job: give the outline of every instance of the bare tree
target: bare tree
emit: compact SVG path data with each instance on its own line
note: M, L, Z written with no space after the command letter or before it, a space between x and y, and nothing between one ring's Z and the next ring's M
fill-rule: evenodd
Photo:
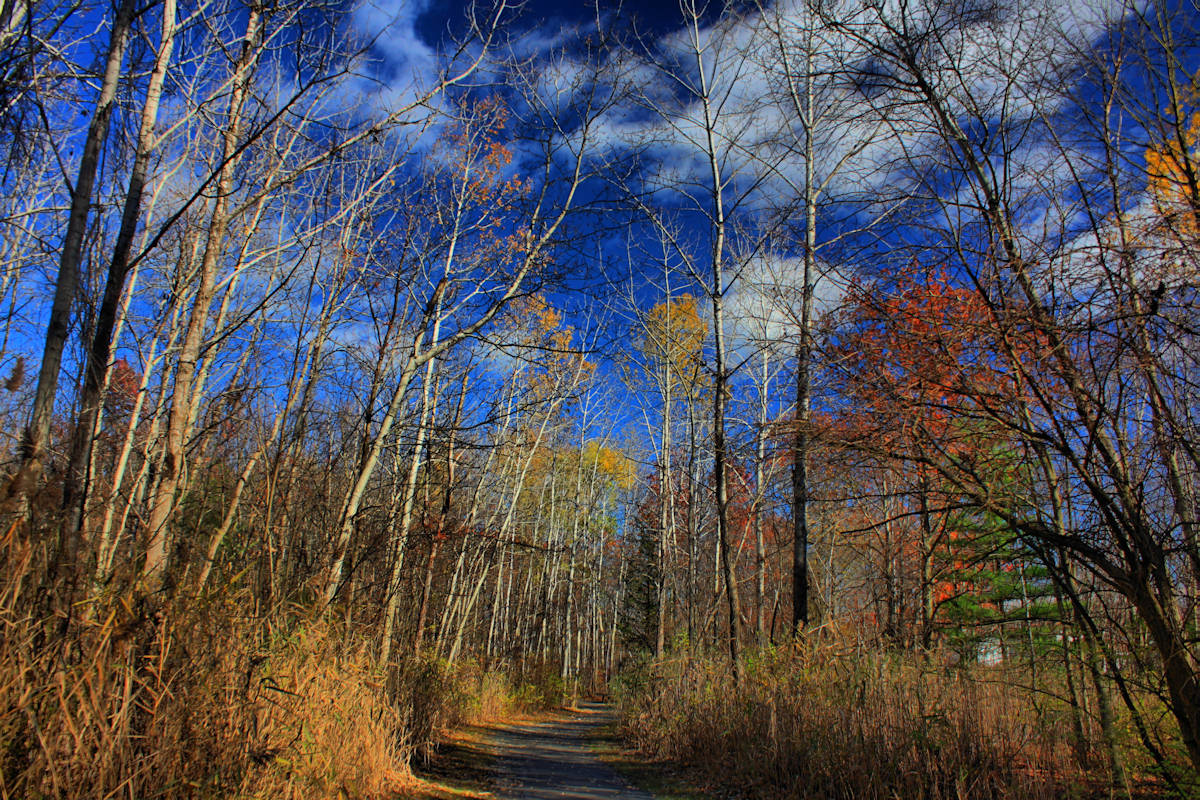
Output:
M1177 373L1163 350L1145 348L1144 321L1153 319L1137 281L1129 282L1140 257L1163 265L1152 244L1141 249L1111 232L1100 208L1122 208L1098 195L1090 162L1065 148L1066 176L1017 169L1031 141L1060 142L1051 114L1074 63L1070 35L1062 33L1047 8L974 9L950 2L861 11L825 9L825 22L854 45L854 74L895 131L911 143L907 162L934 225L955 268L987 311L984 327L1008 389L990 394L975 380L960 389L979 416L997 424L1038 463L1036 453L1044 448L1070 472L1071 504L1096 520L1096 524L1063 531L1044 501L997 489L997 465L942 449L918 459L1016 532L1049 548L1064 548L1118 591L1138 616L1159 656L1166 695L1192 763L1200 767L1200 679L1197 656L1185 637L1180 585L1172 531L1186 532L1190 527L1174 502L1163 508L1145 492L1147 474L1171 496L1171 459L1188 452L1187 435L1179 428L1172 447L1161 447L1172 413L1162 402L1166 376ZM1073 230L1067 213L1049 235L1025 225L1031 194L1052 210L1070 208L1063 195L1082 191L1090 222L1089 237ZM953 201L937 190L937 169L950 167L967 180ZM1179 45L1157 37L1163 29L1147 19L1129 40L1169 49ZM1111 166L1125 161L1116 137L1099 143ZM1155 85L1170 83L1167 74L1151 69ZM1037 494L1044 483L1031 476L1026 488ZM1118 380L1118 371L1142 363Z
M70 186L71 206L62 244L58 272L32 410L21 446L21 463L5 489L5 504L23 516L27 513L26 500L39 481L44 464L63 354L69 335L72 306L76 298L85 236L89 222L92 198L100 163L101 151L108 134L113 113L127 44L137 5L131 0L122 0L112 21L99 91L85 137L74 185Z

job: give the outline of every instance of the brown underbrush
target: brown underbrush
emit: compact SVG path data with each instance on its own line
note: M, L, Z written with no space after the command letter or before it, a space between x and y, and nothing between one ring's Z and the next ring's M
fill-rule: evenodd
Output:
M512 701L506 678L477 669L453 670L437 659L409 657L385 671L376 664L372 635L329 616L294 606L265 617L247 612L254 607L241 592L227 591L154 613L120 596L78 610L78 617L65 627L61 615L47 619L36 612L39 599L23 588L30 561L28 552L9 541L4 565L10 569L0 588L0 798L303 798L392 798L413 779L408 765L414 753L448 728L478 714L502 714Z
M423 728L410 711L390 702L364 642L321 619L299 616L264 626L224 605L198 613L162 618L151 632L126 630L116 610L85 624L68 646L46 647L39 642L44 627L5 613L5 634L0 645L0 784L6 797L89 798L112 797L385 797L408 778L407 759Z
M486 669L477 661L466 661L454 666L454 681L458 699L455 723L482 724L507 721L572 704L575 699L575 687L564 682L559 676L558 665L551 663L520 666L508 665Z
M1044 709L1036 711L1033 693L966 668L936 666L936 659L894 655L857 655L810 647L803 650L767 650L746 658L741 685L734 685L725 660L679 659L654 664L630 683L623 697L623 737L649 756L694 767L711 783L736 790L740 797L849 798L927 798L931 800L1037 800L1090 794L1096 777L1081 767L1065 721L1058 725Z

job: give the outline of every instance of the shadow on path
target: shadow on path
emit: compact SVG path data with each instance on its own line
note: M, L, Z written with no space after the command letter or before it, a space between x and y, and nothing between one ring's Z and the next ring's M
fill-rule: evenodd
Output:
M585 702L579 705L579 709L554 720L510 726L494 731L487 739L495 755L495 795L506 800L542 800L552 798L578 798L582 800L599 800L607 798L627 798L631 800L653 800L653 796L632 786L619 774L596 757L589 746L599 729L615 720L612 708L602 704Z
M419 765L416 771L423 784L415 796L424 800L454 800L470 798L476 800L543 800L565 798L584 800L606 800L614 798L633 800L655 800L653 795L633 786L617 772L598 758L592 747L602 728L615 720L615 713L609 706L597 703L580 703L578 710L561 712L548 720L491 727L474 727L438 748L438 753L428 765Z

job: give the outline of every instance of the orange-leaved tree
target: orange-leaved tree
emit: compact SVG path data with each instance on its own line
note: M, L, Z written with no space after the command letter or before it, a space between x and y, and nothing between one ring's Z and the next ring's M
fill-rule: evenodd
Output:
M1013 384L994 367L993 334L987 324L990 315L975 290L958 286L943 272L923 270L915 263L885 281L852 282L835 347L836 378L843 406L832 422L833 433L887 472L894 501L881 523L907 534L907 541L895 543L898 559L919 565L918 636L923 647L931 645L939 605L956 597L962 580L963 556L949 553L952 547L961 549L967 538L959 511L965 501L947 466L972 464L976 470L992 471L998 481L1005 470L1005 444L988 418L988 408L1013 390Z

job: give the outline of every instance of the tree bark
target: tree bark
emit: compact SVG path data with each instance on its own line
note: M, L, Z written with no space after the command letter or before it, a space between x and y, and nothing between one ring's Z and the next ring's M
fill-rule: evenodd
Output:
M70 329L71 308L75 300L79 282L84 237L88 228L91 202L99 166L101 150L107 138L114 109L124 56L137 4L132 0L122 0L113 21L99 95L85 137L75 186L71 188L71 206L60 254L59 266L32 411L20 448L20 465L5 489L4 507L24 517L28 514L28 498L38 485L47 455L47 448L63 355Z
M163 590L167 583L169 546L168 527L183 471L185 436L190 414L193 382L208 320L220 255L224 247L229 217L227 210L237 166L244 105L258 52L258 44L263 25L262 8L256 4L250 7L240 51L234 70L220 157L221 161L202 259L199 267L198 284L185 336L178 357L166 434L162 471L152 501L147 526L147 548L142 570L143 590L149 595Z
M148 83L140 121L135 155L131 170L119 229L108 269L104 290L87 354L83 386L80 394L78 420L73 434L63 493L64 518L62 524L63 560L69 568L77 562L82 544L86 537L86 506L90 493L92 451L100 418L105 384L109 371L115 328L122 295L129 273L130 254L141 214L142 201L164 81L172 56L176 25L176 0L163 0L162 22L159 46Z

